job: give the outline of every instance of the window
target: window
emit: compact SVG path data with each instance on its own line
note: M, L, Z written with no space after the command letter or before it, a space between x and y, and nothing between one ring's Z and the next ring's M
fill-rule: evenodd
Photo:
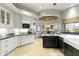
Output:
M65 24L65 32L79 32L79 23L75 22L77 23L71 23Z
M79 32L79 23L75 23L73 26L73 30L76 32Z

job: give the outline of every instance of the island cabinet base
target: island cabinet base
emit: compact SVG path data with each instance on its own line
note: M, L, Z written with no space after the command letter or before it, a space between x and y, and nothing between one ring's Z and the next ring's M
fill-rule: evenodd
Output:
M55 36L43 36L43 48L57 48L57 37Z
M60 48L61 49L62 48L63 50L63 43L64 45L63 40L64 39L58 36L43 36L43 47L46 48Z
M65 56L73 56L73 47L72 47L69 45L65 43L64 44L64 52Z
M64 43L64 55L67 56L79 56L79 50L78 50L70 45L66 43Z
M79 56L79 50L78 50L74 48L73 49L73 56Z

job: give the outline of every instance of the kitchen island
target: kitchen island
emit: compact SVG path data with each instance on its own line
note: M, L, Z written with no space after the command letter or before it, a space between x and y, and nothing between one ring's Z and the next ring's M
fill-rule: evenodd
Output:
M60 52L65 52L63 51L64 47L63 38L55 34L44 34L42 35L43 41L43 48L58 48L62 51Z
M49 39L48 38L44 38L44 37L51 37L52 40L52 44L54 44L55 43L54 47L55 46L55 48L58 48L58 46L57 45L61 46L61 44L64 50L64 53L66 56L79 56L79 35L74 35L74 34L61 34L61 35L56 34L54 35L53 33L51 36L50 34L43 34L42 36L43 36L43 41L45 41L45 39L47 39L50 40L50 38ZM62 41L57 41L62 39L57 39L57 37L63 38L63 40ZM53 37L56 37L56 38L53 38ZM45 46L45 43L43 42ZM53 41L53 39L55 40ZM60 42L60 44L58 42ZM52 48L54 48L53 46ZM48 45L46 44L46 45ZM63 41L63 42L62 41ZM49 43L48 43L49 44ZM50 46L51 46L51 45Z

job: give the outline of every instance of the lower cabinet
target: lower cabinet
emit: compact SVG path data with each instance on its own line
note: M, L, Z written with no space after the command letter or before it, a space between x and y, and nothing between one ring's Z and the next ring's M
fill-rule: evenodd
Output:
M73 49L73 56L79 56L79 50L78 50L74 48Z
M22 36L21 45L29 44L34 42L34 35L29 35L25 36Z
M26 39L29 39L25 37L27 36L22 36L21 42L21 46L22 45L28 44L27 43Z
M79 56L79 50L78 50L70 45L66 43L64 43L64 52L65 56Z
M10 48L9 45L10 45L9 42L10 44L10 39L3 39L5 40L0 40L0 55L4 55L8 53L10 49L8 48Z
M34 35L27 35L29 36L25 36L27 37L26 42L27 40L27 44L33 43L35 38L34 39Z
M64 39L58 36L43 36L43 47L46 48L60 48L60 49L64 47L63 44L64 46L63 40Z
M17 42L17 40L18 42L17 37L13 37L14 41L13 43L15 44L13 45L15 49L18 45Z
M34 42L34 36L28 35L30 36L19 36L8 38L1 40L0 41L0 56L3 56L7 54L11 51L17 47L27 44Z
M21 46L22 44L22 40L24 40L23 37L25 36L18 36L17 39L17 46Z
M57 46L57 37L55 36L43 36L43 48L56 48Z
M57 48L63 48L64 46L63 38L59 37L58 36L57 43Z
M72 47L66 43L64 43L64 52L65 56L73 56L73 47Z

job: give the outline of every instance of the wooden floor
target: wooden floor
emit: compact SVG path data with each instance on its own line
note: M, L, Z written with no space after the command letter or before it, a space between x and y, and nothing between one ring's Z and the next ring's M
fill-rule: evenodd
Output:
M7 55L10 56L64 56L62 52L61 54L61 52L59 49L53 48L43 48L42 45L43 47L42 43L42 39L41 38L37 38L39 39L36 39L34 43L20 47L16 49Z

